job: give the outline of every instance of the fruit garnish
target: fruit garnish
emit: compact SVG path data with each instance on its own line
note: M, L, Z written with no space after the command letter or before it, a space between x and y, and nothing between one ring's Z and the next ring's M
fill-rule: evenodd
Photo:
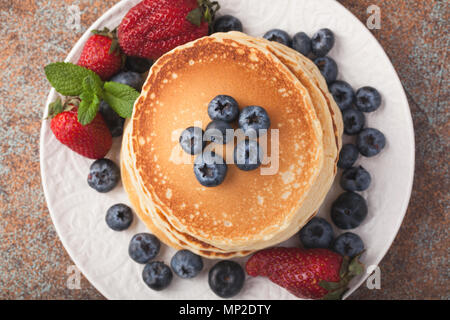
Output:
M127 118L131 117L134 103L139 96L139 92L132 88L126 85L114 82L103 82L99 76L91 70L71 63L60 62L50 64L45 67L45 73L48 80L57 92L65 96L78 96L81 100L78 112L78 121L83 125L87 125L94 119L98 112L101 100L105 100L117 114L123 118ZM52 110L60 106L54 105Z
M259 276L267 277L273 282L286 289L297 297L313 299L341 299L343 295L348 289L348 285L351 279L364 271L364 267L359 260L361 253L352 259L348 257L344 257L328 249L308 249L276 247L259 251L252 256L246 263L246 270L249 275L254 277Z
M120 46L124 53L129 56L140 57L155 60L165 53L178 46L199 38L208 35L209 24L214 18L215 14L219 8L218 2L207 0L180 0L176 1L162 0L144 0L128 11L120 25L117 32Z

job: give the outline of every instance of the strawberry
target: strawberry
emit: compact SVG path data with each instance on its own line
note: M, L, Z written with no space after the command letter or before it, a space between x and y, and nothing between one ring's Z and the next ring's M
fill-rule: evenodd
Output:
M122 21L118 29L118 33L119 43L123 51L129 56L134 56L156 60L160 56L178 46L204 36L208 35L208 31L209 23L213 20L215 13L220 7L218 3L207 0L143 0L129 11Z
M348 257L344 257L334 252L327 249L308 249L276 247L259 251L252 256L246 263L246 270L249 275L254 277L259 276L268 277L271 281L284 288L296 296L301 298L318 299L340 299L347 290L347 286L350 280L356 275L360 274L363 270L363 266L356 257L350 262Z
M104 82L120 71L122 64L122 56L116 39L114 33L105 28L103 31L93 31L94 35L89 38L84 47L79 60L77 64L93 71L98 74Z
M78 122L78 109L75 105L70 105L69 108L59 113L55 112L49 114L53 117L50 124L51 129L55 136L60 142L81 155L93 159L99 159L104 157L108 152L112 145L112 136L100 112L96 115L92 122L84 126Z

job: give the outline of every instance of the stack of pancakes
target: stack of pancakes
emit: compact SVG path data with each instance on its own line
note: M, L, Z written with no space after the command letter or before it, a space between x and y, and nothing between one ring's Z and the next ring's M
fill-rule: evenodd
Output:
M178 249L184 248L207 258L227 258L246 255L256 250L275 245L290 238L316 214L333 182L335 175L343 128L341 113L328 90L327 85L318 68L307 58L286 46L237 32L214 34L179 47L161 57L153 66L139 98L136 102L132 118L126 124L121 153L121 167L123 183L135 211L152 233L169 246ZM272 124L267 137L268 142L267 156L278 156L278 169L274 174L264 175L258 170L247 172L239 170L235 164L229 164L225 183L213 188L203 187L197 180L193 171L194 156L184 153L178 143L180 133L190 126L201 126L204 130L210 121L207 111L209 102L218 95L229 95L236 99L241 109L250 105L262 106L268 113ZM219 148L225 157L233 152L234 143ZM272 143L273 129L277 129L279 143L275 148ZM261 166L271 167L270 163Z

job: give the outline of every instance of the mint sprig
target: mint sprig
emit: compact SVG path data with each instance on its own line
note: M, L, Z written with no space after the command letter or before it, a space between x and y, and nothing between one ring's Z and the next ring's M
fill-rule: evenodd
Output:
M123 84L112 82L103 82L99 76L94 72L86 68L70 63L58 62L47 65L45 68L45 73L48 80L57 92L65 96L79 96L81 100L78 110L78 121L83 125L89 124L95 117L98 112L101 99L105 100L118 115L124 118L131 118L134 103L140 94L133 88ZM51 117L64 110L57 104L52 107Z

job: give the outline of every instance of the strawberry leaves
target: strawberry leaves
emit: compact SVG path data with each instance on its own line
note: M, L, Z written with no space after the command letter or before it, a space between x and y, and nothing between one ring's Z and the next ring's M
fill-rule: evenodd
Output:
M57 92L65 96L79 96L81 100L78 111L78 120L82 125L86 125L92 122L98 112L100 103L103 98L121 117L126 118L131 117L134 103L139 96L139 92L129 86L113 82L103 82L99 76L94 72L83 67L69 63L61 62L56 62L45 67L45 73L48 80ZM53 117L65 109L60 99L49 105L48 117Z
M187 20L197 26L200 26L203 20L209 23L213 21L216 12L220 9L220 5L217 1L203 0L196 0L199 6L188 13L186 17Z

